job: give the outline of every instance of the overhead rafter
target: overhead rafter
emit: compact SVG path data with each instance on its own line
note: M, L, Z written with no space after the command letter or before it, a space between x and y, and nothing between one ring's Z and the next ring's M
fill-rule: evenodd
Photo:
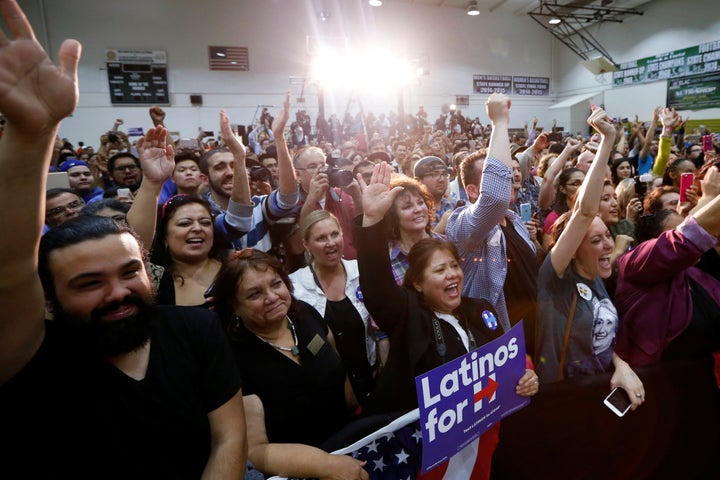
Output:
M612 58L593 35L587 30L587 26L597 23L609 22L622 23L624 15L643 15L642 11L632 8L622 8L606 6L610 2L604 1L599 6L591 4L591 0L583 3L577 2L564 4L542 1L539 6L528 13L535 21L583 59L588 61L590 53L596 51L612 62ZM552 24L548 23L552 19L558 19L560 23Z

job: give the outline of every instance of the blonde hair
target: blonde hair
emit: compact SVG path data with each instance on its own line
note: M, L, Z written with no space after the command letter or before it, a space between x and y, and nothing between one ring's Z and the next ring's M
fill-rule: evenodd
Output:
M322 210L316 210L312 212L304 218L303 218L299 224L299 233L304 241L308 242L311 228L316 224L324 220L333 219L342 233L342 230L339 222L336 216L329 212L321 209ZM311 263L313 258L311 253L305 248L304 256L307 264Z

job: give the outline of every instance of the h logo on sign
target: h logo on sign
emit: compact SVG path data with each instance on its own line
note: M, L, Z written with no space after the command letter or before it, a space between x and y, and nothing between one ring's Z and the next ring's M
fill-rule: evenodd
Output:
M474 384L474 412L479 412L482 408L482 401L484 398L488 398L488 402L494 401L496 397L496 392L498 385L495 374L488 375L487 385L483 388L482 381L480 381Z

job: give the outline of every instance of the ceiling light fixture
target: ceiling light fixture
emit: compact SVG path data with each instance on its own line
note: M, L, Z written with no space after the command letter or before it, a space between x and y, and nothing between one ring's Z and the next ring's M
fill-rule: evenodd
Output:
M477 1L473 2L467 6L466 11L467 15L472 16L476 16L480 14L480 12Z
M383 6L381 5L383 4L382 0L368 0L369 5L375 7Z
M547 22L551 25L557 25L563 22L562 21L560 18L556 17L553 17Z

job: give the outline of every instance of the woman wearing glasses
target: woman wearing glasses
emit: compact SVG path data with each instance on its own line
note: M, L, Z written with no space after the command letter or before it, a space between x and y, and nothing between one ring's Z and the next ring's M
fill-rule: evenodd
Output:
M555 197L552 203L551 211L547 214L543 228L543 247L547 252L552 242L552 230L555 222L559 216L573 208L576 196L582 184L586 174L582 170L575 168L569 168L564 170L552 181L546 173L546 178L543 184L549 181L549 185L554 186ZM553 165L559 162L557 158Z

